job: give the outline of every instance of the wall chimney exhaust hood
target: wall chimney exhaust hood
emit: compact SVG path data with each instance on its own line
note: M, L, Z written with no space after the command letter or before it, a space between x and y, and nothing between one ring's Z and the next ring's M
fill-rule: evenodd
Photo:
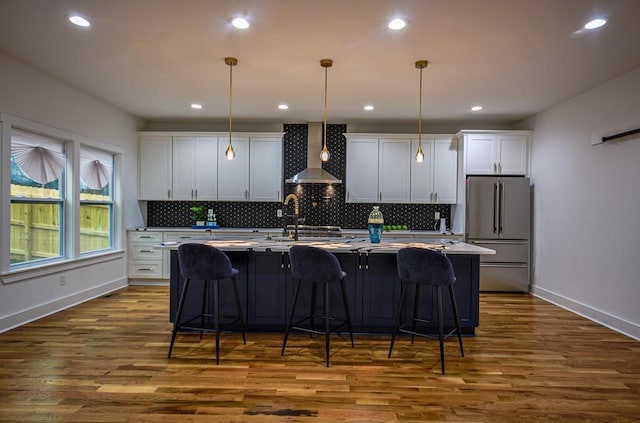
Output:
M329 184L335 184L342 183L342 180L335 177L328 172L322 169L322 162L320 156L320 152L322 149L322 123L316 122L308 122L308 129L307 154L307 168L288 179L284 182L291 183L306 183Z

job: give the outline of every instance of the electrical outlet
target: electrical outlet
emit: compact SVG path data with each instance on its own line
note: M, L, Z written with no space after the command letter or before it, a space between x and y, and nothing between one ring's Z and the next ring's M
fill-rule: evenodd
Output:
M434 214L434 218L435 220L439 220L440 218L440 212L435 212Z
M283 211L282 209L278 209L277 212L277 217L282 217L283 215Z
M64 275L60 275L59 280L60 286L65 286L66 284L66 275L62 274Z

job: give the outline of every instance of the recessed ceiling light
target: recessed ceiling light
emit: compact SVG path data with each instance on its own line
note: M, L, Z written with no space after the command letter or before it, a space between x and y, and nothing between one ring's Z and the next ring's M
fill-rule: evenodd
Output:
M280 110L288 110L289 108L290 107L286 104L282 104L278 105L278 107Z
M591 20L584 25L584 29L585 29L589 30L599 28L603 26L607 23L607 19L601 18Z
M250 24L248 20L242 17L236 17L231 20L231 25L238 29L246 29L250 27Z
M483 107L479 105L478 105L471 107L471 110L474 111L479 111L483 109Z
M366 111L371 111L375 109L376 108L372 105L366 105L362 108Z
M402 19L398 18L395 18L388 23L388 28L394 30L398 30L403 29L406 25L406 21Z
M90 22L86 19L83 17L79 15L72 15L68 17L69 21L75 25L82 27L88 27L90 26Z
M189 106L193 109L202 109L203 107L202 105L197 103L194 103Z

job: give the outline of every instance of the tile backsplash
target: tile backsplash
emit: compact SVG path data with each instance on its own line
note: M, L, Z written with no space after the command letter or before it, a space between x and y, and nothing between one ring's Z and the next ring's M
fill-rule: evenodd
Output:
M327 144L332 159L322 167L338 178L343 180L343 184L328 185L322 184L287 184L283 182L284 197L292 192L298 196L300 203L300 216L305 218L304 224L313 225L335 225L343 228L366 229L368 216L374 205L379 205L385 220L385 224L407 225L410 229L421 230L431 230L435 228L434 213L438 212L449 221L451 206L446 204L409 204L345 203L346 139L342 134L346 131L346 125L327 125ZM213 209L219 225L223 227L282 227L284 223L283 218L277 217L277 210L282 209L285 214L292 213L293 204L285 206L279 202L201 202L179 201L148 201L147 206L147 226L152 227L188 227L192 225L189 208L197 205L207 209ZM306 168L307 152L307 124L284 124L283 155L284 179L291 177Z

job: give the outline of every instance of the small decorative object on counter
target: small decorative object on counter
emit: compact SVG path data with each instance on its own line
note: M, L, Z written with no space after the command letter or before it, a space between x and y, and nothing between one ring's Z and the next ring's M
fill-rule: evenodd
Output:
M202 206L195 206L190 208L191 216L195 223L195 226L204 226L207 218L207 215Z
M369 214L368 223L368 230L371 243L380 243L382 235L384 220L382 212L379 210L379 206L373 206L373 211Z
M215 226L216 224L215 220L215 216L213 213L213 209L208 209L208 212L206 226Z

